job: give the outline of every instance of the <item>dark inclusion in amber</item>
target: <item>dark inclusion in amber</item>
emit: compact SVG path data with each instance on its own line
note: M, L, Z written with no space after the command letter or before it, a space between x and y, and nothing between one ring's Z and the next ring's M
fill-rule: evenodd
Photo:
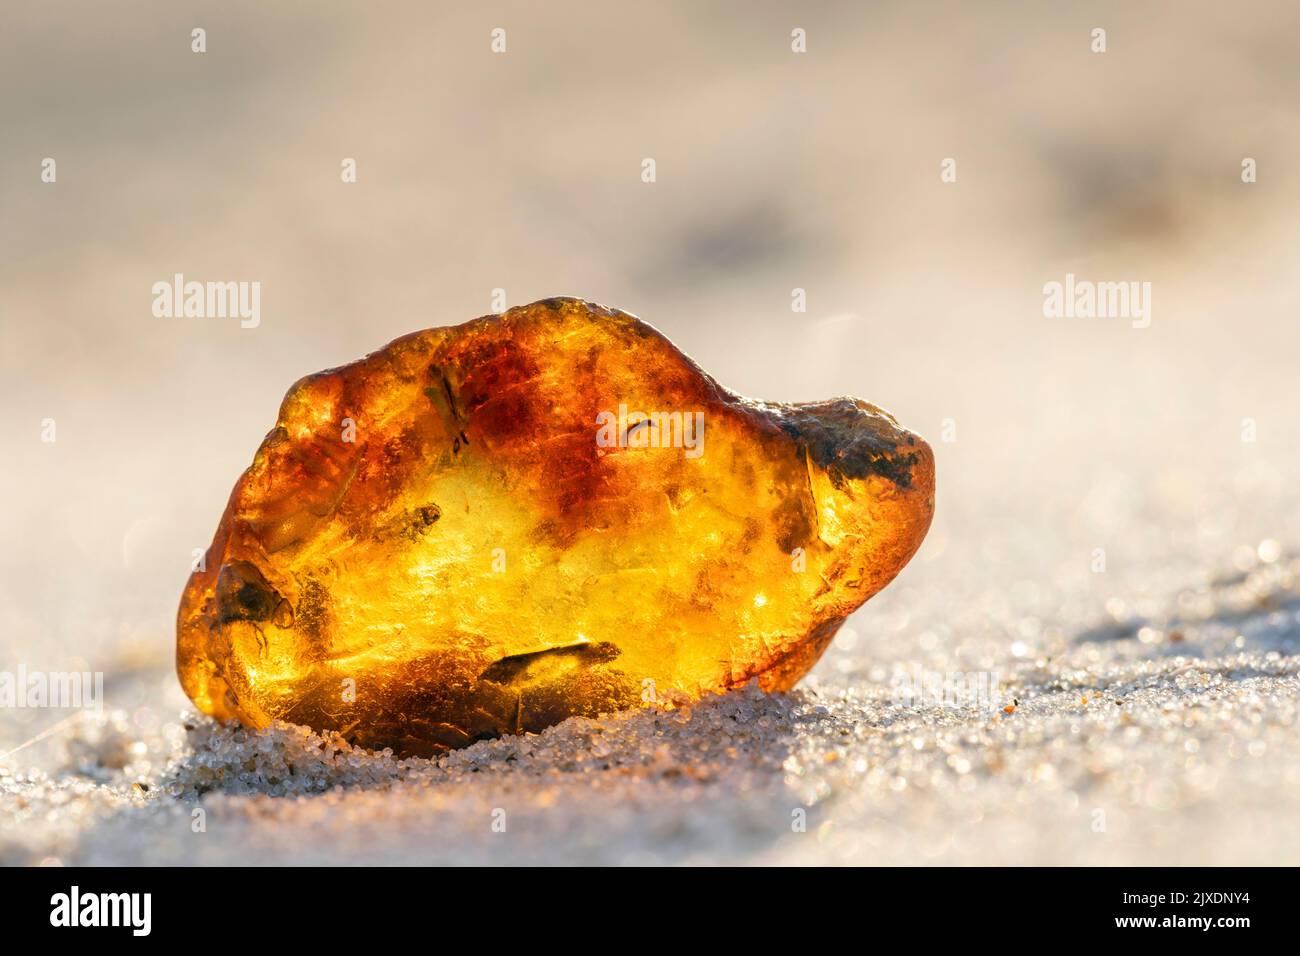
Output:
M183 687L202 712L261 728L276 718L339 732L356 744L422 755L504 734L538 730L568 717L649 705L672 706L756 680L768 690L788 690L813 666L847 616L890 581L916 551L931 522L934 461L928 445L874 405L848 398L794 405L754 401L728 392L655 330L631 315L577 299L559 297L451 327L415 332L350 365L305 377L289 390L273 428L236 484L202 569L190 578L178 614L178 671Z

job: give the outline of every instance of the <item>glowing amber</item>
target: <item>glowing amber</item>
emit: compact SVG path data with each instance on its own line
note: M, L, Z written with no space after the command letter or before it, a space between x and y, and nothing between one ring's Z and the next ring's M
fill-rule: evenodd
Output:
M765 689L788 689L813 666L846 616L894 578L918 547L931 521L935 470L929 446L878 408L853 398L789 406L748 400L725 390L655 330L629 314L567 297L547 300L461 325L413 333L352 364L306 377L289 389L276 423L235 487L202 569L190 577L178 614L178 673L185 690L203 712L260 727L277 718L340 732L357 744L425 754L507 733L538 730L562 719L648 704L670 705L758 680Z

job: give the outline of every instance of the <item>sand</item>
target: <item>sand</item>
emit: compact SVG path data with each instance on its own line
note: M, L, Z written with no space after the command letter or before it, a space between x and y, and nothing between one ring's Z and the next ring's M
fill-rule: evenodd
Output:
M80 714L60 733L56 756L41 767L0 772L0 861L7 863L606 863L1153 864L1294 862L1300 829L1300 766L1297 560L1274 557L1197 594L1216 608L1217 616L1190 624L1173 611L1136 632L1116 626L1047 658L1018 643L1002 660L997 701L900 701L899 685L878 668L843 688L821 679L788 695L767 695L752 688L678 711L644 711L566 722L541 734L485 742L432 761L368 753L288 724L257 734L190 714L151 726L152 711ZM853 658L832 652L825 671L838 672Z

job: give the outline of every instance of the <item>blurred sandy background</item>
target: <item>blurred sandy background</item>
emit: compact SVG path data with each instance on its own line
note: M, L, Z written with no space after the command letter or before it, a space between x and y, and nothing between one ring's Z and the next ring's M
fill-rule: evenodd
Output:
M1155 752L1173 754L1156 790L1125 778L1101 801L1130 815L1123 844L1049 828L1067 808L1086 816L1094 747L1119 746L1103 724L1073 753L1053 755L1048 724L1020 779L994 778L966 790L934 777L929 817L901 803L891 818L870 787L897 794L906 762L875 783L836 778L825 786L860 811L844 839L755 845L782 862L1294 862L1296 755L1250 735L1294 731L1299 620L1293 562L1300 545L1300 420L1296 383L1300 176L1300 8L1290 3L831 3L481 4L13 3L0 10L0 306L4 415L0 668L105 670L109 706L167 721L184 702L170 678L174 612L194 549L207 546L229 491L296 377L357 358L405 332L489 313L495 287L514 305L555 294L577 294L642 315L733 390L790 402L851 393L886 407L936 445L940 506L928 543L896 583L858 614L809 684L828 693L882 686L894 665L945 669L1059 667L1090 673L1186 658L1264 705L1248 720L1238 699L1191 758L1176 729L1110 756L1120 775ZM247 331L232 319L153 318L150 286L179 272L188 279L261 281L262 325ZM1125 319L1044 319L1042 285L1066 276L1153 283L1152 327L1134 330ZM24 741L61 715L27 711L0 715L0 750ZM706 828L673 859L756 858L744 839L715 854ZM1246 653L1272 683L1242 688L1226 658ZM1001 804L1008 816L975 832L953 816ZM60 854L72 860L94 856L95 838L63 835ZM5 762L55 772L43 744ZM1232 808L1236 777L1250 780L1251 809ZM1091 28L1106 28L1108 52L1090 53ZM357 159L359 183L340 182L343 158ZM1241 183L1242 158L1258 161L1258 183ZM40 182L42 158L57 160L57 184ZM190 52L192 28L207 29L207 53ZM790 311L793 288L807 289L808 313ZM490 52L492 28L506 29L507 53ZM793 28L807 30L807 53L790 52ZM957 183L940 182L944 158L957 159ZM1107 550L1107 573L1089 570L1094 548ZM657 182L640 182L644 157L656 159ZM41 442L42 419L57 420L57 442ZM529 851L537 859L549 858L544 829ZM886 746L863 763L900 757ZM725 785L712 798L725 819Z

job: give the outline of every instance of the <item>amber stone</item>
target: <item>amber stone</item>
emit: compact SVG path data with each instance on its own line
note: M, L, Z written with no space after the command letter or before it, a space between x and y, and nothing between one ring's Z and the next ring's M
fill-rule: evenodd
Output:
M756 680L766 690L788 690L813 666L847 616L888 583L914 554L931 522L935 467L929 445L874 405L850 397L804 404L766 404L724 389L657 331L632 315L578 299L557 297L451 327L415 332L352 364L308 376L290 387L273 428L236 484L202 568L190 577L178 614L178 673L186 693L207 714L260 728L276 718L336 731L358 745L424 755L503 734L538 730L568 717L642 706L671 707Z

